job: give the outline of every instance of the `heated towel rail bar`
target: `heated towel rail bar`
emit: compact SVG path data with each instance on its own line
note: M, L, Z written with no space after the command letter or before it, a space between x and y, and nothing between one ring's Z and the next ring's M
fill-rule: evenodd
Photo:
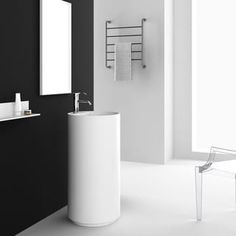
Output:
M126 38L124 37L130 38L134 38L139 39L139 42L131 42L132 49L131 52L133 54L140 54L139 58L133 58L130 60L135 61L141 61L142 67L146 69L146 66L144 62L144 23L146 20L144 17L141 21L141 25L133 26L115 26L117 27L108 26L113 22L109 20L105 22L105 65L107 68L111 68L111 65L108 64L116 59L112 58L110 58L107 56L115 53L114 49L112 50L108 50L109 45L110 46L115 46L115 42L110 42L112 38ZM125 34L111 34L111 31L118 30L129 29L140 29L140 33L131 34L133 33ZM140 46L140 49L134 49L135 44L136 45Z

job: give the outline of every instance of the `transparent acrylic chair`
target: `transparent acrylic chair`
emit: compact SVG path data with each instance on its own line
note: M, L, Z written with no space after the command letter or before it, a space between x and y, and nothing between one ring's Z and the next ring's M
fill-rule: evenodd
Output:
M203 174L214 174L219 175L221 176L235 179L235 201L236 199L236 160L215 161L216 157L217 154L224 155L229 155L231 156L236 155L236 150L232 150L216 147L211 147L210 150L209 156L207 161L204 165L195 167L195 179L196 201L196 217L198 221L201 221L202 217L202 184Z

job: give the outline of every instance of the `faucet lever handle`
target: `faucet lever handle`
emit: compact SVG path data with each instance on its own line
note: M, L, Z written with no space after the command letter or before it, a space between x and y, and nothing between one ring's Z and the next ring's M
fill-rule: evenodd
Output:
M86 92L80 92L78 94L88 95L87 94Z
M75 92L72 94L77 95L81 95L79 94L87 95L87 93L85 92Z

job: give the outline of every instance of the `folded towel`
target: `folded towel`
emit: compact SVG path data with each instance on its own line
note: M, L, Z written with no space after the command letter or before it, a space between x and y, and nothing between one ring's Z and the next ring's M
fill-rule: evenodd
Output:
M114 64L114 80L118 81L125 80L131 80L131 43L116 43L115 45L114 52L115 50L114 59L115 59Z

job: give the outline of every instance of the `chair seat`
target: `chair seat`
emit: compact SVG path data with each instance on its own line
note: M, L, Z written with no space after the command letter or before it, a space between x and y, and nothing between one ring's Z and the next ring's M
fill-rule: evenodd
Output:
M227 161L223 161L215 162L212 164L212 168L215 169L223 171L232 173L236 173L236 160L231 160Z

